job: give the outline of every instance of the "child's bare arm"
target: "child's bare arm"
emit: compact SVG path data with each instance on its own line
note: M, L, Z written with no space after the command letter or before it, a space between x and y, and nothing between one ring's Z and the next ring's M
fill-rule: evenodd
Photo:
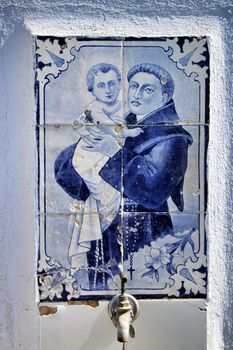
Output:
M135 137L139 135L144 132L142 128L136 127L138 128L129 129L124 126L119 131L119 136L121 136L123 138L131 137Z

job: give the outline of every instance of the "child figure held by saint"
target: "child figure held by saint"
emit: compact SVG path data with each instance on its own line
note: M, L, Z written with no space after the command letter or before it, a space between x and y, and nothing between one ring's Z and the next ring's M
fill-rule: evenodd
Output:
M68 227L68 232L71 238L69 250L69 258L72 268L76 268L87 265L86 255L91 246L91 242L96 242L97 246L102 240L102 234L109 226L118 212L121 204L121 193L101 178L99 173L107 162L117 151L114 147L116 140L119 146L118 150L124 145L125 138L130 137L136 137L144 131L138 127L128 129L124 124L124 116L127 111L127 104L119 99L119 95L121 88L121 75L117 67L111 64L102 63L94 66L88 71L86 79L88 91L96 98L86 107L84 112L77 118L73 121L73 127L80 137L77 143L72 160L72 164L75 170L82 178L91 193L88 198L82 206L82 210L70 216ZM97 150L88 140L88 135L97 140L105 133L113 141L108 150L108 155L106 152ZM75 201L72 206L81 206ZM75 222L80 222L80 226L75 225ZM101 250L97 248L96 255Z

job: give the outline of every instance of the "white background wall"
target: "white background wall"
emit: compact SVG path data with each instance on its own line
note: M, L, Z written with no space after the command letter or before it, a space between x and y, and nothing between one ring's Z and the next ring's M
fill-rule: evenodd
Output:
M40 322L38 313L35 276L36 266L36 242L37 238L36 215L36 150L34 128L35 121L33 59L33 39L31 34L51 35L110 36L115 35L140 36L208 35L211 57L210 136L208 158L209 186L209 233L208 237L209 277L207 316L207 334L208 350L233 349L233 265L231 261L233 251L232 220L232 144L231 140L233 104L231 100L232 84L233 5L231 0L213 1L148 1L114 1L110 0L94 1L41 1L5 0L0 3L0 41L2 45L0 52L0 155L1 159L0 204L0 231L0 348L6 350L40 350ZM60 326L64 308L55 314L43 319L42 327L55 318ZM85 315L82 319L90 320L90 312L95 312L96 319L102 315L102 303L98 310L86 308ZM148 329L146 323L137 326L140 340ZM150 328L152 321L159 330L159 320L155 319L157 313L151 311ZM87 344L83 349L92 350L89 340L93 335L85 333ZM154 344L144 348L156 349L156 334L154 329ZM103 317L103 332L109 328ZM191 350L184 342L183 350ZM144 311L150 302L143 303ZM144 315L149 315L151 305ZM195 307L195 312L204 314ZM153 310L158 306L154 301ZM165 330L168 319L164 324ZM66 309L67 314L71 309Z
M130 339L126 346L126 350L202 350L206 349L206 322L205 301L164 301L140 300L140 313L138 319L133 323L136 331L136 338ZM65 349L74 350L122 350L122 344L117 341L117 331L110 319L107 312L107 306L108 302L103 301L94 309L88 306L72 305L60 305L56 314L41 317L41 350L61 350Z

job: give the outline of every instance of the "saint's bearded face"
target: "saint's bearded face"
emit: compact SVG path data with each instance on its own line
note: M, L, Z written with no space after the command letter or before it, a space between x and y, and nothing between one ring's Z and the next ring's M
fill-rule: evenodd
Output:
M104 73L100 71L97 72L95 76L94 81L92 93L96 98L97 100L102 102L106 104L114 104L116 101L118 97L120 88L120 82L117 74L115 70L110 69L108 72Z
M128 102L131 112L137 115L145 115L150 113L160 108L165 105L168 100L168 95L163 93L161 84L158 78L154 74L144 72L140 72L133 75L129 82L128 95Z

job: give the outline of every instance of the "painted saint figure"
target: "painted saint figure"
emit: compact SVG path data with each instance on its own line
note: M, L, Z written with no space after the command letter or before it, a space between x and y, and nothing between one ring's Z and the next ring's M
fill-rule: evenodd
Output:
M126 122L130 128L140 125L144 132L135 138L127 139L124 145L123 183L124 187L124 209L126 213L124 221L124 259L129 259L131 274L133 266L133 254L159 237L174 233L173 226L168 207L167 200L170 196L179 210L183 211L184 206L183 195L183 185L188 159L188 148L192 142L192 136L180 126L176 125L179 119L172 98L174 91L174 81L168 72L160 67L152 64L139 64L130 70L127 77L129 82L128 95L128 101L130 112L126 118ZM108 178L108 172L104 167L99 174L114 187L120 185ZM114 167L116 157L107 163L108 169Z
M177 124L179 120L172 97L174 90L174 83L172 78L166 70L154 64L144 63L132 67L127 76L129 85L128 92L128 102L129 112L125 119L128 130L142 129L143 131L133 137L127 137L121 150L117 139L104 132L100 131L98 135L91 133L85 137L88 144L87 151L104 153L108 150L114 150L113 154L107 154L108 160L98 170L98 176L107 184L120 193L122 189L121 175L123 174L124 201L123 236L124 259L130 259L131 277L133 269L133 255L146 245L150 246L152 241L167 234L172 234L174 229L168 208L167 200L170 197L181 212L184 208L183 197L183 185L188 159L188 148L192 143L192 137L186 130ZM120 216L116 215L106 229L101 231L101 236L95 240L90 241L87 257L87 262L90 269L89 277L90 289L106 289L106 277L104 272L92 273L98 269L98 265L105 265L112 261L117 265L121 260L118 227L122 222ZM55 172L57 181L67 193L77 200L85 201L92 196L92 191L81 174L74 167L72 161L77 144L69 147L60 154L55 163ZM96 254L101 251L101 259L97 263Z

